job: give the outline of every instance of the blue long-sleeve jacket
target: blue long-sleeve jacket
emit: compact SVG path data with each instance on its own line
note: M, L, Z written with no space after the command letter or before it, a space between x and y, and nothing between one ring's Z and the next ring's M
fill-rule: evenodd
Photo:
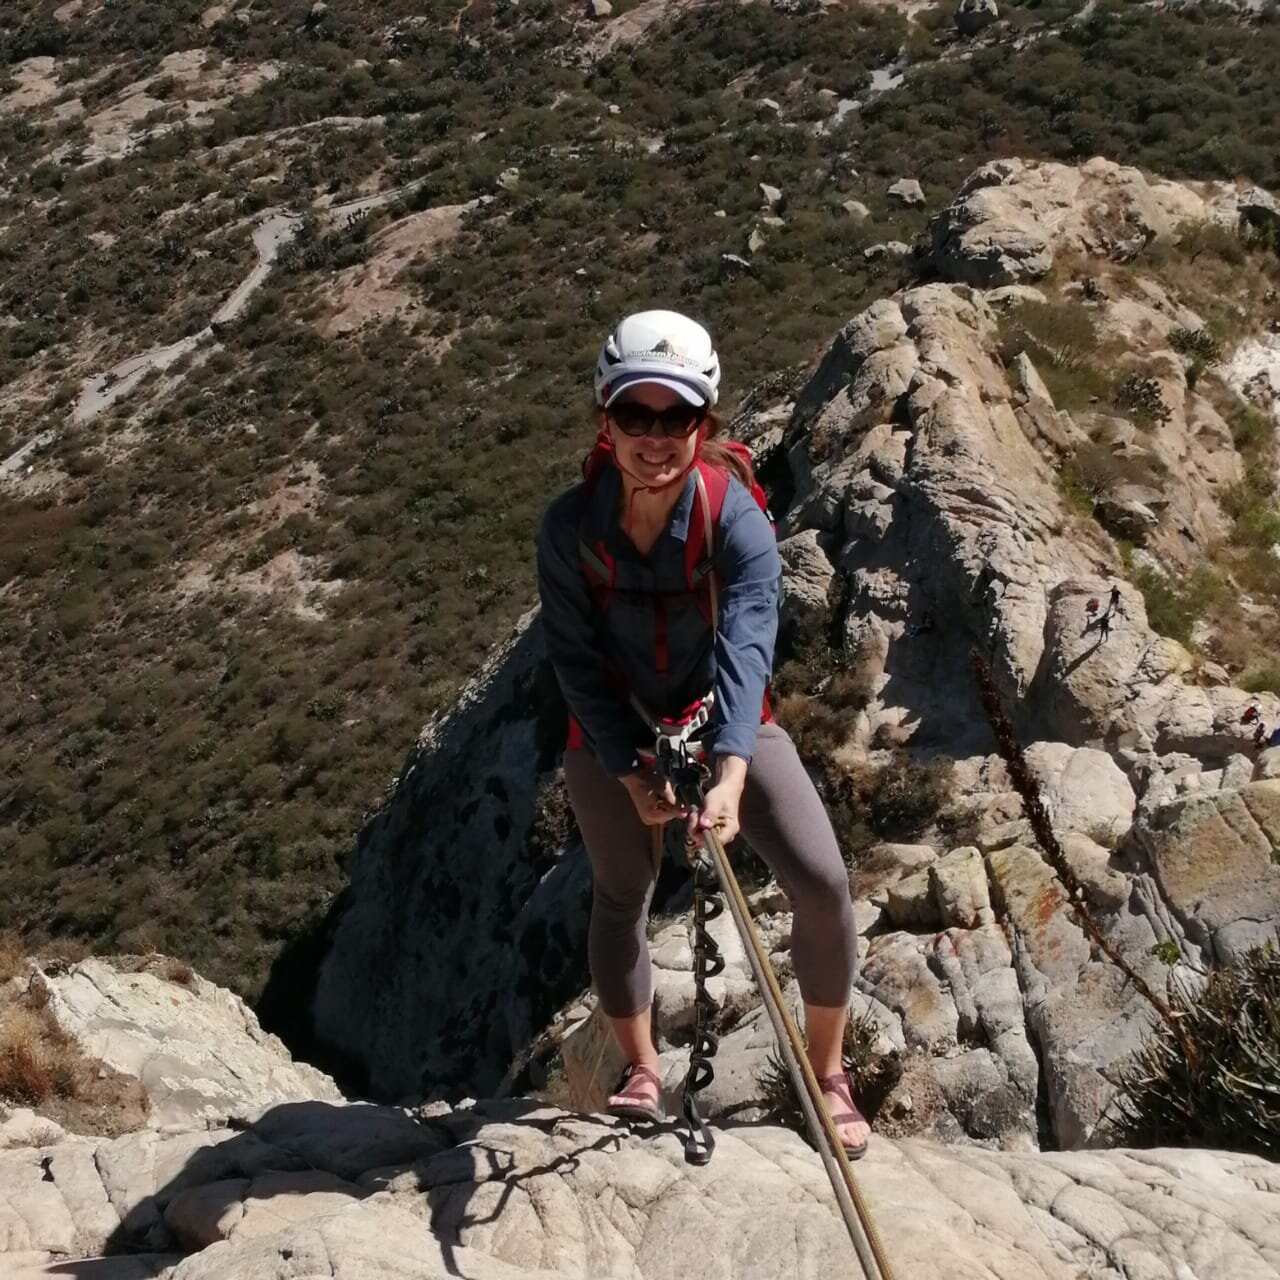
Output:
M554 500L544 516L538 539L538 578L547 651L570 711L581 726L587 744L611 776L621 776L639 766L635 747L652 742L650 733L608 675L609 668L624 675L629 690L655 715L674 715L714 688L715 700L710 726L702 738L710 751L751 759L760 720L762 700L772 667L777 628L777 603L781 569L774 533L767 518L745 487L731 478L714 536L714 560L719 588L718 626L714 637L686 583L684 549L696 490L691 473L666 527L647 556L642 556L618 526L621 477L613 466L605 466L593 486L577 485ZM607 610L594 607L581 566L580 540L602 541L615 562L614 585ZM668 669L665 678L657 672L653 596L661 596L667 629Z

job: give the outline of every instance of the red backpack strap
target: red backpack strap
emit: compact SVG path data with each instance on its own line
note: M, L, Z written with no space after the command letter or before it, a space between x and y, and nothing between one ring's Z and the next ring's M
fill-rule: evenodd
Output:
M739 440L716 440L719 446L737 456L743 464L750 481L748 489L753 499L769 518L772 526L774 521L769 510L767 497L754 472L752 455L748 446Z
M695 493L685 543L685 568L687 589L694 594L704 617L714 630L718 617L718 587L714 571L714 538L729 485L729 472L698 458L694 468Z

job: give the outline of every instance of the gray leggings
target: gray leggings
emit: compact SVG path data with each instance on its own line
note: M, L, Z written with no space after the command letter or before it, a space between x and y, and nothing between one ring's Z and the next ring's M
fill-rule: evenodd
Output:
M740 806L741 833L774 874L793 907L792 962L804 1002L831 1008L847 1004L857 962L857 941L847 872L825 809L786 731L774 724L764 724L759 730ZM654 881L650 832L640 820L625 788L606 773L588 750L565 751L564 770L569 797L586 846L593 873L593 898L588 937L589 965L604 1012L611 1017L628 1017L649 1007L652 995L651 967L645 927Z

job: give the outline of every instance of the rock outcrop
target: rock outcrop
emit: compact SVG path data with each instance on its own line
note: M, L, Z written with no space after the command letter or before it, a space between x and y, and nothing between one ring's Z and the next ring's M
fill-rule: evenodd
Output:
M975 286L1040 273L1059 251L1117 258L1193 219L1235 222L1244 198L1228 185L1191 189L1098 160L1076 169L1009 161L983 167L936 223L932 270L946 277L877 301L843 328L796 399L784 430L775 404L759 434L790 473L780 526L786 627L837 636L874 691L836 755L838 765L879 765L886 745L955 757L955 809L971 814L966 833L927 852L887 845L859 875L863 959L852 1011L870 1017L905 1067L892 1104L911 1101L914 1130L1011 1149L1092 1143L1116 1067L1142 1040L1150 1010L1085 940L1033 839L976 701L969 651L983 652L1024 742L1056 827L1105 933L1156 989L1198 980L1208 964L1230 958L1280 924L1280 872L1268 770L1242 714L1254 702L1268 724L1280 720L1280 697L1243 694L1222 675L1206 680L1182 645L1156 634L1107 534L1066 505L1055 469L1099 424L1061 411L1026 353L1010 372L1000 358L1006 309L1045 298L1027 285ZM554 834L527 850L542 792L554 774L559 723L537 686L536 623L527 624L450 714L429 731L385 810L366 831L315 996L319 1031L370 1067L370 1085L384 1098L469 1080L490 1088L529 1038L585 988L586 869L579 847ZM1144 439L1170 477L1158 496L1138 503L1154 520L1148 544L1179 564L1225 531L1214 494L1242 474L1228 429L1168 348L1174 327L1197 328L1197 318L1136 269L1122 295L1093 303L1100 330L1157 360L1167 419ZM735 979L712 1110L735 1114L759 1105L770 1040L743 973ZM687 921L655 939L669 1090L679 1085L688 1025ZM613 1067L587 999L563 1027L571 1083L583 1101ZM771 889L759 915L779 971L789 974L790 919L784 895ZM1085 602L1109 597L1119 592L1109 637L1089 622ZM673 869L660 883L660 902L682 879Z
M379 1097L421 1093L427 1084L493 1088L515 1054L581 986L589 881L584 858L564 857L563 838L551 837L534 853L530 847L542 789L549 784L564 737L563 705L541 661L541 640L535 617L528 616L446 715L428 726L388 800L363 831L353 860L351 890L317 979L313 1009L317 1036L368 1071L368 1087Z
M1013 159L992 161L976 170L932 225L933 264L943 277L985 288L1037 279L1048 273L1056 252L1069 251L1110 258L1130 259L1158 237L1171 237L1180 223L1214 220L1228 225L1254 208L1224 184L1198 184L1204 195L1187 184L1145 177L1139 170L1098 157L1078 167Z
M677 1132L632 1132L626 1125L520 1099L433 1104L413 1110L344 1102L329 1083L305 1100L279 1102L276 1088L284 1079L319 1081L292 1063L246 1018L225 1022L236 1001L196 978L174 1024L155 1016L145 982L112 995L137 1046L154 1034L148 1061L161 1058L174 1027L218 1026L227 1062L269 1061L273 1069L248 1081L235 1109L215 1119L203 1097L182 1117L175 1088L156 1097L173 1102L169 1126L105 1140L47 1131L0 1154L0 1273L8 1280L78 1275L90 1280L275 1280L324 1274L346 1280L439 1280L463 1274L481 1280L658 1280L693 1273L747 1280L777 1280L856 1266L822 1164L800 1136L776 1125L738 1122L720 1127L715 1159L704 1169L686 1164ZM949 1279L1068 1280L1099 1278L1278 1280L1280 1273L1280 1170L1258 1157L1202 1151L997 1152L877 1138L858 1168L859 1181L897 1273ZM90 980L115 987L98 962L52 979L69 991Z
M306 1099L333 1101L341 1096L330 1079L310 1066L292 1062L279 1039L262 1031L255 1016L240 998L178 965L176 978L148 969L90 958L70 968L38 971L48 995L48 1009L60 1027L107 1067L141 1081L151 1103L147 1122L155 1128L190 1127L199 1120L218 1121L240 1109Z

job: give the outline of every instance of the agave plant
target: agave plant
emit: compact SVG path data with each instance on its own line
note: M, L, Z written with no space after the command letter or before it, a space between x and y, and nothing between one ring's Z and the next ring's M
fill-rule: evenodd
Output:
M1197 1051L1191 1064L1168 1026L1158 1022L1120 1074L1118 1093L1107 1121L1114 1140L1130 1145L1195 1145L1251 1152L1272 1159L1280 1158L1280 951L1270 944L1252 948L1238 964L1214 971L1200 990L1176 989L1171 1010Z

